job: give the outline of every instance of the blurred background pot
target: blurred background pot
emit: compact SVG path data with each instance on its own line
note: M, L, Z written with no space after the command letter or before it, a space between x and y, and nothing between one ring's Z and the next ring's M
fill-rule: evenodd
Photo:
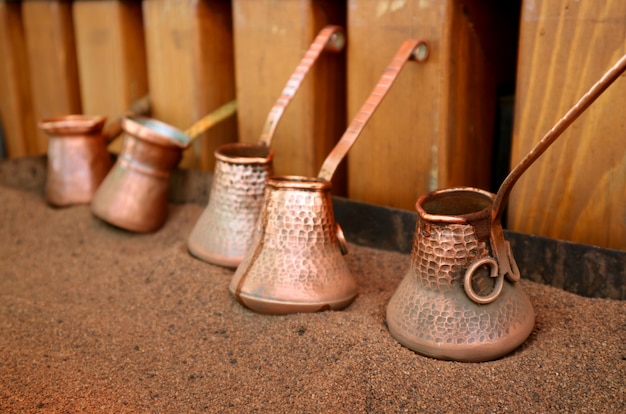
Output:
M99 186L111 167L112 163L106 147L107 143L102 133L106 118L100 116L67 115L44 119L39 123L39 127L49 136L48 153L47 178L45 190L45 196L48 203L55 206L67 206L75 204L89 204Z
M167 196L171 172L182 158L182 151L189 146L190 140L186 134L173 127L150 118L128 116L123 119L124 142L120 153L115 164L95 194L91 207L94 215L116 226L135 232L150 232L159 229L165 222L168 212Z

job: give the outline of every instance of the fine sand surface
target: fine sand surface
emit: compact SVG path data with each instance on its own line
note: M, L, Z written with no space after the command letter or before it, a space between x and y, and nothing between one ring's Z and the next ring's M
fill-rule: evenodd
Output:
M523 413L626 413L626 301L584 298L558 289L523 280L520 287L529 295L536 311L536 327L530 338L515 352L499 360L483 363L445 362L421 356L399 345L385 327L385 307L408 267L410 256L351 245L346 259L359 283L359 297L343 311L275 316L256 314L240 306L227 289L233 271L204 263L188 255L185 241L204 207L193 204L170 206L170 218L164 227L155 233L140 235L112 227L95 218L87 205L58 209L47 206L41 195L0 186L0 413L245 412L375 413L386 412L464 413L508 412Z

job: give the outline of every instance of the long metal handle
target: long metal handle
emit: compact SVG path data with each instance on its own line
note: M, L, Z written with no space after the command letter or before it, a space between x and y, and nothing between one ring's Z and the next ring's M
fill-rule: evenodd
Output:
M534 161L542 155L545 151L562 133L567 128L626 70L626 54L618 62L603 75L601 79L594 84L590 89L544 136L535 146L517 165L508 175L501 185L497 193L493 208L492 221L500 220L510 192L513 186Z
M260 144L269 147L277 127L279 120L307 74L320 55L323 50L338 52L344 48L346 42L343 27L331 25L322 29L318 34L289 79L280 96L270 111L266 120L260 139Z
M544 136L535 146L516 166L503 181L495 197L491 218L490 241L492 252L499 266L498 272L500 277L506 276L510 281L515 282L520 279L519 269L512 254L510 244L505 240L501 222L501 218L512 188L521 176L547 149L561 134L569 126L626 70L626 54L619 61L602 76L591 88Z
M412 39L404 42L394 57L368 98L352 121L343 135L325 160L318 175L319 179L330 181L337 167L350 149L394 82L406 62L411 59L420 62L427 60L429 50L426 42L422 40L416 40Z

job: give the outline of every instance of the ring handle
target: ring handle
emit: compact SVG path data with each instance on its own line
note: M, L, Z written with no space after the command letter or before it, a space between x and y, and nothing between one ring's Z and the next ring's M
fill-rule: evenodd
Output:
M487 256L473 262L466 270L464 278L464 288L467 295L470 299L479 304L487 304L496 300L502 291L504 277L498 274L498 264L494 258ZM479 296L473 289L471 281L473 275L479 268L486 265L487 265L491 268L490 277L496 278L496 285L490 294L486 296Z

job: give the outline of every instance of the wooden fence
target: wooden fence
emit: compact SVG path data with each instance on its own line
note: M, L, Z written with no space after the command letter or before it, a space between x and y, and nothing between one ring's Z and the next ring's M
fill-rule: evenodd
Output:
M41 118L72 113L117 116L139 97L149 94L153 117L183 129L229 100L238 99L238 114L207 132L185 154L182 167L213 170L213 149L226 142L257 142L266 116L314 36L328 23L345 27L348 45L343 53L322 56L283 115L273 142L276 174L316 175L322 162L366 98L401 43L408 38L422 38L430 43L430 55L426 65L408 64L370 121L333 182L335 193L362 201L412 210L417 197L428 191L449 186L473 186L495 191L509 165L509 143L513 162L517 162L599 76L625 51L626 3L620 0L538 1L458 0L155 0L133 1L112 0L0 1L0 110L7 157L46 153L47 139L36 126ZM509 210L510 229L626 250L626 127L623 118L626 82L620 79L517 184ZM503 102L512 102L515 89L513 132L501 127ZM119 152L119 141L109 148Z

